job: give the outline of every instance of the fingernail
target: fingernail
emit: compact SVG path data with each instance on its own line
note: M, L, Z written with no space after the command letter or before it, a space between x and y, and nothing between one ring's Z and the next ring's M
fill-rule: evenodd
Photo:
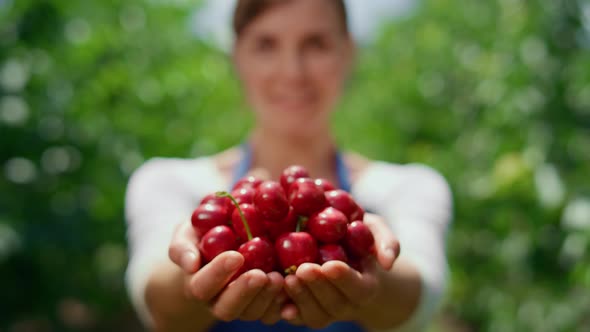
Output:
M393 249L394 248L384 246L383 249L383 254L385 258L393 260L395 257L395 253Z
M293 307L289 307L282 310L281 314L281 318L285 319L284 320L288 321L295 320L293 319L297 318L297 310Z
M308 282L313 282L317 281L319 277L315 270L314 272L308 273L309 274L305 277L305 281Z
M291 310L289 310L285 309L281 311L281 318L286 321L289 321L295 318L295 316Z
M188 252L184 253L181 259L181 265L184 270L189 273L193 270L196 260L196 255L192 252Z
M228 257L225 262L224 267L227 272L232 272L239 268L241 264L241 259L238 257L234 255L233 255L229 257Z
M262 287L265 283L265 280L263 279L253 277L255 276L250 276L250 278L248 281L248 287L253 288L258 288Z
M300 294L303 290L303 288L301 284L295 279L293 279L290 283L291 292L295 295L296 295Z

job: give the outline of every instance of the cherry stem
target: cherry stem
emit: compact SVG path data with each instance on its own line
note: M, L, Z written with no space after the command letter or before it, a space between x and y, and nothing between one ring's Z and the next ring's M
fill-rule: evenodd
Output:
M226 197L230 199L238 211L246 231L249 242L253 237L249 227L249 225L247 221L243 212L239 206L239 204L235 199L230 193L223 191L221 191L216 193L217 198L218 197Z
M298 219L296 226L296 228L295 232L301 232L302 230L303 225L308 219L308 218L303 216L299 216Z

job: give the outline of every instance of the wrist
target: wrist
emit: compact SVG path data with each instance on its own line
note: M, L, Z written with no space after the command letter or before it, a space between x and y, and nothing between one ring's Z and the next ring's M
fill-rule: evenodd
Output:
M376 329L387 329L401 326L411 318L419 304L421 291L421 276L412 264L402 259L398 259L391 270L387 271L380 270L377 274L377 287L376 296L359 310L355 320L367 328Z
M149 279L145 293L145 299L156 331L203 331L214 322L214 318L210 313L206 304L196 301L187 291L186 282L188 282L186 273L181 269L170 262L166 262L156 267Z

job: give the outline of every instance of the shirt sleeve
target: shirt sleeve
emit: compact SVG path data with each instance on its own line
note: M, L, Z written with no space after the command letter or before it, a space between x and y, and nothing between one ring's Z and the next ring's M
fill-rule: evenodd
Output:
M125 201L125 210L127 225L127 236L129 248L129 261L126 273L126 283L131 301L136 310L139 317L146 326L152 326L152 320L145 301L145 290L148 280L156 265L168 259L168 248L176 225L190 218L194 205L191 199L192 195L187 191L185 182L174 161L163 159L152 159L139 168L132 176L128 184Z
M374 207L374 211L385 219L400 242L401 249L400 258L404 258L415 266L420 274L422 283L421 296L418 307L408 321L395 331L419 331L425 329L431 321L439 306L445 291L448 275L448 267L445 250L446 246L446 234L452 218L452 196L449 186L444 178L433 169L420 165L397 166L391 165L382 165L381 172L376 172L366 181L360 194L368 207Z

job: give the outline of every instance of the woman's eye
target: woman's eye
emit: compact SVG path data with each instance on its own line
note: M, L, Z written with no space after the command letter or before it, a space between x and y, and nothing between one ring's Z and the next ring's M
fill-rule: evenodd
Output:
M327 43L324 38L318 37L312 37L314 38L310 38L307 42L307 46L312 49L317 50L324 50L328 47Z
M275 46L275 42L272 39L268 38L260 38L262 39L258 40L255 47L256 51L263 52L268 52L273 50Z

